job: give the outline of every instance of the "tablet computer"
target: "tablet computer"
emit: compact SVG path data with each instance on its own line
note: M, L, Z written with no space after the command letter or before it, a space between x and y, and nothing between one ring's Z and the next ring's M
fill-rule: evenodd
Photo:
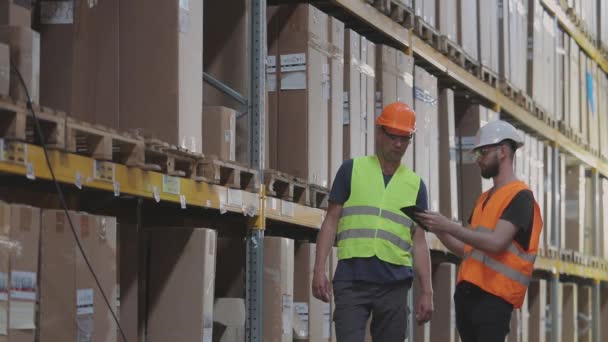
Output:
M420 227L426 231L428 231L428 230L419 220L415 214L418 213L423 213L426 211L425 210L415 205L411 205L413 206L409 206L401 208L400 210L415 222Z

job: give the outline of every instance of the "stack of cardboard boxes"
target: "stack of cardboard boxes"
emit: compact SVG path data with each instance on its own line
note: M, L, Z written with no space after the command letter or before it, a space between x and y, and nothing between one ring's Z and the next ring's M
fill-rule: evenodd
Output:
M40 35L31 28L32 6L29 1L3 0L0 4L0 95L5 95L24 102L28 100L27 93L28 91L33 103L39 103L40 57ZM11 71L11 62L19 71L27 88L26 92L16 73Z

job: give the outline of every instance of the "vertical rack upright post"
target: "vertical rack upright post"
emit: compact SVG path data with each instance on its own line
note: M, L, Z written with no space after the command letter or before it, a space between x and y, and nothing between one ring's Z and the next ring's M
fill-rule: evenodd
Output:
M264 213L265 195L263 178L265 162L264 158L265 96L266 33L266 0L250 0L250 16L249 20L250 30L250 89L249 104L250 158L251 167L259 170L259 174L261 187L260 192L260 214L255 225L248 231L246 245L246 307L247 311L246 328L246 342L263 342L263 293L264 289L263 278L264 242L265 217Z

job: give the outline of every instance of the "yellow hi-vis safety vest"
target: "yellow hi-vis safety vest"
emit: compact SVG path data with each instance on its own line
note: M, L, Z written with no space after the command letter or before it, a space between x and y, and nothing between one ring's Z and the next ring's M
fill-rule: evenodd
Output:
M413 221L399 209L403 207L415 205L421 181L420 177L404 166L400 166L394 174L385 188L383 173L377 156L367 156L353 159L353 164L350 196L344 204L338 227L338 259L344 259L375 256L388 263L405 266L412 266L412 235Z

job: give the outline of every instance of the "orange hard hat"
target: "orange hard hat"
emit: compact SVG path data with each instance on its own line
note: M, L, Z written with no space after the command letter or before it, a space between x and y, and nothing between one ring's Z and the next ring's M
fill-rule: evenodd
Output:
M376 120L376 124L388 128L397 134L408 135L414 133L416 130L416 114L407 104L400 102L395 102L386 106L383 110L381 114Z

